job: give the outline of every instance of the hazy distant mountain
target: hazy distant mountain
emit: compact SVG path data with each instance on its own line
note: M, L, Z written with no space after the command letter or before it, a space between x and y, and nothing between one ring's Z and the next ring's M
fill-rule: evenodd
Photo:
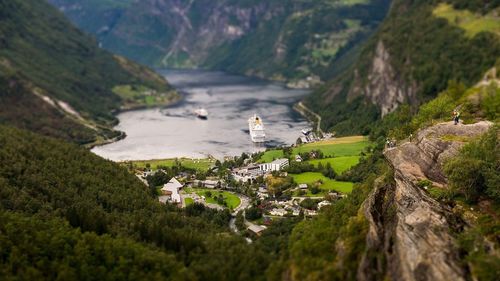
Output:
M50 0L80 27L96 36L105 48L140 62L155 66L184 67L205 67L281 80L296 80L310 76L319 76L323 80L329 79L332 74L342 72L357 55L356 46L370 35L386 14L390 0L243 0L198 0L190 1L168 0L119 1Z
M121 91L125 86L153 90L158 95L158 101L166 102L175 96L170 87L164 79L150 70L122 58L114 56L108 52L99 48L95 40L77 29L56 9L45 1L31 0L0 1L0 122L14 125L45 134L84 143L93 142L118 135L109 129L116 121L112 114L121 108L146 105L140 91L136 91L133 97L128 97Z

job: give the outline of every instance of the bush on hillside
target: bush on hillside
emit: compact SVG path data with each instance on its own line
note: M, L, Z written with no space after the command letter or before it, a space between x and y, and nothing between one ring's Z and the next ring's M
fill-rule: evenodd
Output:
M488 197L500 204L500 147L498 143L498 127L495 127L478 140L470 143L463 148L457 156L449 160L445 165L444 170L448 178L450 187L458 193L464 195L467 201L474 204L481 197Z

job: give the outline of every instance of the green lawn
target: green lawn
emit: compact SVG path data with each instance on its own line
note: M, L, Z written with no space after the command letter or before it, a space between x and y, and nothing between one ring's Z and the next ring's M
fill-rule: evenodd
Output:
M182 158L176 160L180 162L182 166L193 169L201 171L206 171L214 166L215 160L211 159L194 159ZM160 166L171 167L175 165L176 159L163 159L159 160L134 161L131 162L138 168L145 168L148 163L152 169L156 169Z
M308 173L296 174L289 174L294 178L295 182L300 184L304 183L308 184L312 184L318 181L318 180L322 180L323 184L319 187L324 191L328 191L332 190L337 191L343 193L351 193L353 186L353 182L342 182L330 179L324 176L323 174L315 172L306 172ZM310 193L308 190L308 196L323 196L324 192L314 195L309 195Z
M240 205L241 201L239 197L232 193L226 191L222 191L210 189L187 188L186 188L184 192L190 193L194 192L198 195L201 196L205 196L205 200L207 203L214 204L218 204L217 200L213 198L215 198L219 196L221 193L224 199L227 204L227 208L234 209ZM206 194L207 191L211 191L212 195L211 197L207 197Z
M185 198L184 200L185 206L190 206L188 205L194 204L194 200L191 198Z
M363 150L371 144L365 137L359 136L355 136L353 137L348 137L307 144L302 145L293 149L293 154L308 152L314 150L321 150L326 157L331 156L337 157L344 156L356 156L360 154Z
M284 156L283 150L279 149L280 150L274 150L266 151L261 157L258 162L263 163L267 163L271 162L276 159L281 158Z
M168 104L174 100L175 96L170 92L160 92L156 91L144 86L140 85L121 85L113 87L112 91L123 99L126 108L132 108L136 106L145 106L149 107Z
M317 159L308 161L308 163L310 163L317 167L320 162L324 166L326 166L328 162L329 163L337 174L340 174L354 166L359 163L360 156L344 156L340 157L330 158L321 159Z

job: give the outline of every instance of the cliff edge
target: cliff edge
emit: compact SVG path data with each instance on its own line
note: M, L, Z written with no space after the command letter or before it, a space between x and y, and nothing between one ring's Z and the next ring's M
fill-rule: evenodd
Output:
M467 280L468 270L461 264L455 239L450 230L463 228L463 223L447 207L435 200L421 187L424 180L429 181L436 186L446 189L446 178L442 172L442 166L445 160L455 155L468 139L484 134L493 124L485 120L471 125L455 125L451 122L442 123L419 131L414 141L405 143L397 147L386 149L384 155L394 172L394 184L376 187L364 204L365 215L370 223L370 228L367 237L367 249L358 269L358 280L373 280L385 276L392 280Z

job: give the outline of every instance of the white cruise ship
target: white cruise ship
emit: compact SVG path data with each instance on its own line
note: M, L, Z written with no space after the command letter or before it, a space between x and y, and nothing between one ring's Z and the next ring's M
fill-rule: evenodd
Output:
M265 142L265 138L266 138L265 132L264 125L261 118L255 114L255 115L249 118L248 121L249 127L249 131L251 138L252 141L256 143L260 143Z
M203 108L200 108L196 110L195 113L196 114L198 118L202 119L206 119L208 118L208 114L207 110Z

